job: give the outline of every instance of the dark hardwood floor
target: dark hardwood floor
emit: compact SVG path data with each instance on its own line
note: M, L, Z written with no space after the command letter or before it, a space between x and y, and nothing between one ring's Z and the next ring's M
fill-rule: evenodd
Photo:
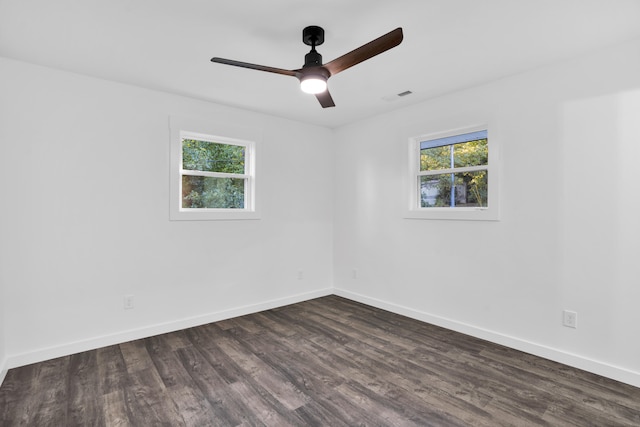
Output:
M507 348L337 297L331 296L242 317L68 356L10 370L0 390L0 426L308 426L640 426L640 389Z

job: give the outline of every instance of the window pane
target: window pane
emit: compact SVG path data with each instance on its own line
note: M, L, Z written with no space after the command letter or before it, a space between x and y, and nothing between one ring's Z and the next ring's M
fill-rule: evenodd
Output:
M480 171L450 174L441 174L419 177L420 199L420 204L421 208L438 207L488 207L487 192L487 185L488 171L484 170Z
M182 139L182 146L183 169L213 172L234 173L245 174L245 147L243 146L225 144L189 139Z
M488 144L487 139L481 139L467 142L435 147L421 148L420 153L420 171L438 170L461 167L488 165Z
M245 186L245 179L227 178L216 178L196 176L186 176L182 175L182 208L198 208L243 209L245 206L244 200Z
M451 145L441 146L429 148L420 149L420 170L423 171L446 169L451 168Z
M456 144L453 146L454 154L454 167L480 166L488 164L488 144L487 139L480 139L478 140L471 141L464 143Z

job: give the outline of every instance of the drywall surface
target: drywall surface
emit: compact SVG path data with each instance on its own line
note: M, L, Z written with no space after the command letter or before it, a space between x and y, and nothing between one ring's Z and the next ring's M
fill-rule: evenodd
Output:
M3 275L0 269L0 386L5 377L7 368L6 363L6 357L5 338L6 326L4 318L5 309L4 286ZM4 166L0 160L0 167Z
M330 292L332 276L332 132L327 129L153 91L44 68L0 58L0 156L2 160L0 187L4 206L0 214L0 268L2 272L5 348L10 365L22 364L75 351L302 300ZM169 221L169 115L220 123L225 129L250 127L260 137L256 170L261 219L241 221ZM124 295L134 295L134 308L126 311L123 306Z
M5 318L5 313L8 305L5 296L5 278L4 269L2 268L3 258L7 256L4 250L0 249L0 386L5 377L7 369L7 363L6 359L7 353L6 349L5 336L7 330L7 326ZM0 155L0 181L4 181L5 177L1 171L7 168L7 160L4 156ZM0 202L0 206L4 209L8 208L4 203ZM0 242L3 238L0 233ZM3 103L0 100L0 105Z
M640 313L636 306L640 298L637 257L640 252L640 238L637 160L640 156L640 42L635 41L570 61L450 95L337 129L336 154L334 246L334 286L339 294L404 313L581 367L640 386L640 341L637 336ZM408 137L472 125L486 122L500 157L500 221L405 220L406 206ZM578 313L578 328L567 328L561 323L564 308Z

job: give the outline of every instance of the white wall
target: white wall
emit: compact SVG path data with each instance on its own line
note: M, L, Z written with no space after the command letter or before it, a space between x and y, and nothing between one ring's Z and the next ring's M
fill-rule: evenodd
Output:
M5 334L6 329L6 325L4 317L5 310L4 306L5 302L4 291L4 283L2 270L0 267L0 385L1 385L5 377L7 369L6 362Z
M640 342L638 338L640 287L637 259L640 252L638 161L640 157L640 41L636 41L574 60L440 98L338 129L336 142L334 284L338 294L528 351L640 386ZM501 147L501 221L495 222L403 219L408 137L431 129L473 125L480 121L490 122L490 134ZM578 312L578 329L561 326L563 308Z
M5 368L330 293L332 280L337 293L606 375L640 386L639 287L636 263L640 241L635 163L639 157L640 41L559 65L454 94L332 131L281 119L11 61L0 59L0 190L0 361L6 360ZM169 222L168 119L170 114L261 128L260 188L263 192L262 220L241 222ZM447 127L478 119L491 121L502 159L502 219L498 222L423 221L403 219L407 135L426 127ZM561 310L567 308L579 312L578 330L561 327ZM135 294L136 309L124 311L121 301L124 294Z
M4 332L6 347L0 344L0 361L6 351L9 367L253 311L330 293L332 276L332 134L330 130L240 110L12 61L0 58L0 193L2 197L0 216L0 276L3 288L0 343ZM262 133L257 167L262 219L249 221L169 221L169 115L200 118L235 126L251 126ZM135 295L135 309L123 310L123 295Z

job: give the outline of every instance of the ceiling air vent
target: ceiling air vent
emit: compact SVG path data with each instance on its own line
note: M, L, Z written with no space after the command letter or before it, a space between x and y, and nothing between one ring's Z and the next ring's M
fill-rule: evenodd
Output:
M412 94L413 93L409 90L396 94L383 97L382 99L389 102L395 101L399 99L408 95Z

